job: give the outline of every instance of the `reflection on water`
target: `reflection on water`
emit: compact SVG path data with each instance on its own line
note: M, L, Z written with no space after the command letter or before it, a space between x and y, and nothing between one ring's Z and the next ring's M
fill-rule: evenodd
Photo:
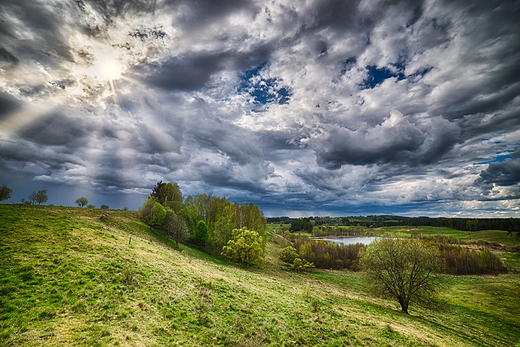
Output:
M379 238L377 237L337 237L333 238L318 238L314 240L324 240L337 243L341 245L348 245L352 244L361 243L367 245Z

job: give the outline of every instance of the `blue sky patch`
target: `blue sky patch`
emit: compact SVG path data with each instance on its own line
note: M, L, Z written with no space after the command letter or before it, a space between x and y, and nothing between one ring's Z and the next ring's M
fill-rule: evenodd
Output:
M247 70L239 75L241 81L238 88L238 92L247 92L252 98L254 104L263 105L271 103L281 104L285 104L289 102L291 94L289 88L281 85L282 80L278 78L264 78L261 76L261 72L267 65L267 63L262 63L249 70Z
M376 65L370 65L366 67L368 73L367 78L363 81L362 88L365 89L372 89L383 82L385 80L394 77L398 79L396 80L401 80L405 78L403 71L405 66L400 63L393 65L398 69L394 72L388 68L384 67L378 69Z
M475 163L472 165L480 165L492 163L497 162L503 162L508 159L512 159L511 155L507 154L508 155L499 155L495 157L491 160L482 162Z

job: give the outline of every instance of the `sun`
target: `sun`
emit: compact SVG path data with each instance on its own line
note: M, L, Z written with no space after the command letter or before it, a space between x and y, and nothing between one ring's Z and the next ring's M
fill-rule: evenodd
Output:
M112 81L120 78L123 71L123 66L120 61L112 57L100 55L97 59L94 65L94 72L97 77L102 80L107 80Z

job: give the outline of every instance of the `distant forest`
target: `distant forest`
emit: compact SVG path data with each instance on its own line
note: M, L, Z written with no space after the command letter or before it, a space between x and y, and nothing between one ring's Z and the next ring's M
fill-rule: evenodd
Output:
M409 226L423 226L444 227L464 231L499 230L520 234L520 218L440 218L418 217L409 217L389 215L370 215L368 216L330 217L310 217L304 218L317 226L325 225L334 226L355 226L359 225L365 227ZM279 217L271 217L266 219L268 223L278 223L289 224L293 222L301 220L301 218Z

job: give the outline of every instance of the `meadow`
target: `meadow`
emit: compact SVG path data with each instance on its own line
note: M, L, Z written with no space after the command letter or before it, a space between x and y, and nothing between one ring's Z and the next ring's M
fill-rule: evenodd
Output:
M396 302L384 300L367 294L362 273L345 270L316 270L304 273L296 273L283 269L278 257L284 237L270 231L265 262L260 268L247 268L208 254L191 245L181 243L176 250L172 241L155 232L139 220L137 212L73 208L0 205L0 345L6 346L290 346L517 346L520 341L520 261L519 254L506 251L508 247L517 247L520 242L501 231L463 232L435 228L421 229L423 233L450 235L466 241L494 242L505 246L501 254L511 273L495 276L445 276L444 306L434 309L410 308L410 315L401 313ZM401 227L384 229L388 232L410 235L418 231Z

